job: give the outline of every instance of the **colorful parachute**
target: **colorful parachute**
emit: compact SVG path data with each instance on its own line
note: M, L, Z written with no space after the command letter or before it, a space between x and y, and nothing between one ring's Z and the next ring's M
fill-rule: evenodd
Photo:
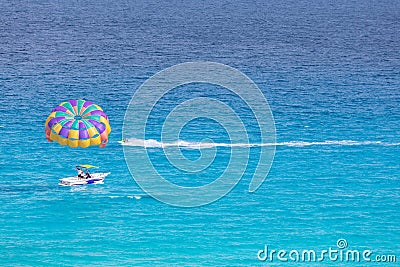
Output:
M53 110L47 119L45 125L46 138L49 142L56 141L62 145L67 145L73 148L80 147L85 148L91 146L100 146L100 148L105 147L108 141L108 136L111 131L108 118L107 116L100 107L92 102L84 100L70 100L62 103Z

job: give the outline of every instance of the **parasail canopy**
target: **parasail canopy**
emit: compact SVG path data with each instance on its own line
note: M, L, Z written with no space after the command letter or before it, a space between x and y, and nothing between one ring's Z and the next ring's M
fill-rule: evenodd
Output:
M111 131L108 118L101 107L90 101L82 100L68 100L70 101L63 102L58 106L52 110L46 121L45 126L46 139L50 142L55 141L62 145L66 146L67 145L73 148L79 147L86 148L90 146L98 146L101 148L105 147L108 141L108 136Z

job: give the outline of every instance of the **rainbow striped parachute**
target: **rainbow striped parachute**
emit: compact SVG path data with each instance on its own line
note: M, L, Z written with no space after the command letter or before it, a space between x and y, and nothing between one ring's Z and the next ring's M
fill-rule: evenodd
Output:
M85 148L91 146L98 146L101 148L105 147L108 141L108 136L111 131L108 118L107 116L100 107L92 102L84 100L70 100L60 104L60 105L53 109L46 121L45 126L46 138L49 142L56 141L62 145L67 145L73 148L80 147Z

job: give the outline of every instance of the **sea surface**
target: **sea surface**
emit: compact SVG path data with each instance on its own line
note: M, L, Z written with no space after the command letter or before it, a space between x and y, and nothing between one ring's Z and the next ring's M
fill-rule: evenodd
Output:
M262 261L256 255L265 256L263 250L316 250L372 250L372 257L395 255L400 262L400 2L383 0L295 1L141 1L74 1L8 1L0 0L0 266L283 266L276 254ZM257 147L251 148L250 163L239 183L229 194L215 202L200 207L184 208L167 205L146 194L132 177L125 162L123 148L118 142L124 137L138 138L135 133L122 135L125 112L134 93L144 81L163 69L180 63L212 61L228 65L242 72L256 83L269 103L276 126L276 153L268 177L257 191L249 194L248 189L255 167L252 159L260 153ZM229 91L213 86L193 84L172 91L156 106L151 118L152 125L147 137L136 142L145 143L159 173L180 186L197 186L210 183L221 174L229 161L229 147L214 147L217 152L211 167L198 174L185 174L170 166L164 158L160 136L162 122L177 102L207 95L229 104L249 128L249 141L259 145L260 139L252 125L251 113ZM90 100L100 105L108 115L112 129L106 148L73 149L46 141L43 125L51 110L64 100L82 98ZM229 133L217 122L205 119L190 121L182 130L179 140L182 154L195 161L205 148L187 147L208 137L215 143L229 143ZM75 175L74 166L83 163L95 165L111 172L104 184L69 188L57 186L59 178ZM322 262L298 263L315 266L350 265L367 266L377 263L335 261L326 257ZM337 243L347 241L347 247L340 249ZM395 266L395 263L381 263L382 266ZM129 149L144 149L138 145Z

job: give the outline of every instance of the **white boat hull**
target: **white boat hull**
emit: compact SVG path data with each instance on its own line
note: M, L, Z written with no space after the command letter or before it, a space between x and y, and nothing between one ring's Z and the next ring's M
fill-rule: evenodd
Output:
M105 177L109 175L111 173L109 172L105 173L92 173L90 178L86 179L78 178L77 176L71 177L63 178L59 180L59 185L64 186L75 186L91 184L103 184L104 182Z

